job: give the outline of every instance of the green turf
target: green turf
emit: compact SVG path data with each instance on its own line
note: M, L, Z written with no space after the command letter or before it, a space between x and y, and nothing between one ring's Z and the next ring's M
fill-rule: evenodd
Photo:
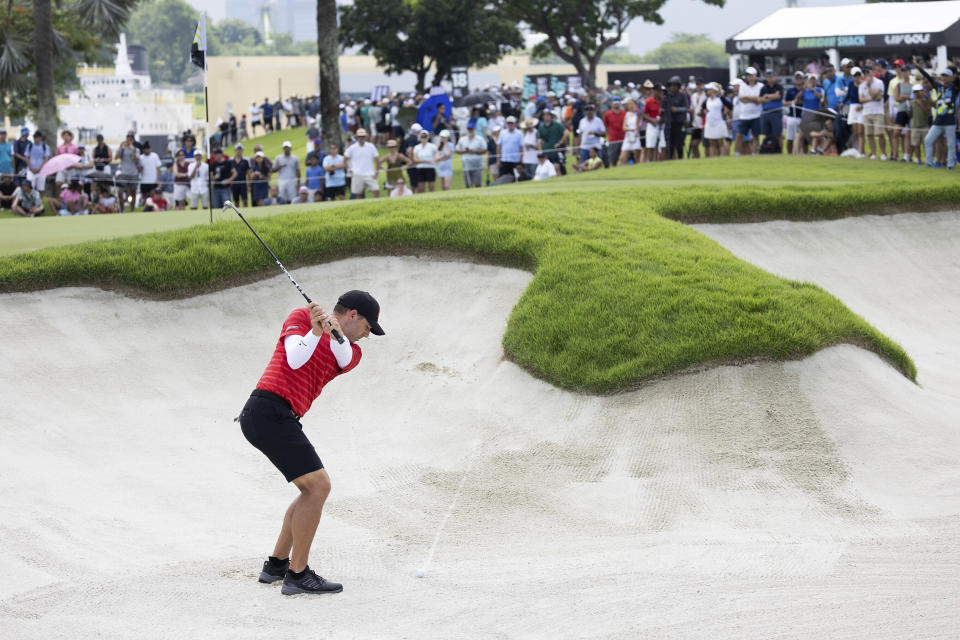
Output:
M957 182L956 173L889 162L813 157L756 157L655 163L617 168L543 181L472 190L470 196L487 198L526 193L596 193L599 197L610 188L634 188L638 204L681 221L741 221L782 217L796 219L836 217L886 204L904 206L929 202L950 202ZM208 211L193 211L54 218L49 215L29 220L0 212L0 256L69 244L180 228L209 221ZM359 201L294 205L299 210L322 211L366 204ZM291 206L244 208L245 216L254 217L291 212ZM283 131L259 138L278 148L291 132ZM460 197L461 191L425 194L414 199ZM462 186L459 158L455 158L454 186ZM214 211L213 220L235 220L235 214ZM719 200L736 199L736 206L721 206ZM808 199L806 206L789 204L797 198ZM691 187L701 196L692 198Z
M958 200L960 185L953 174L900 165L830 158L741 158L628 167L580 177L399 200L362 201L274 208L254 222L263 237L289 267L314 264L350 255L384 255L428 251L454 252L480 261L529 268L536 275L511 314L503 342L507 354L530 371L559 386L596 392L620 391L657 376L706 364L764 358L786 359L806 355L835 342L854 342L878 353L910 379L915 379L915 367L905 352L820 288L775 277L738 259L710 239L668 217L684 220L813 219L867 212L890 205L906 208ZM21 291L74 283L131 289L159 297L181 297L275 274L275 267L241 222L226 220L179 230L48 249L0 259L0 291ZM49 223L143 220L180 214L138 215L45 221ZM37 221L0 221L3 226Z

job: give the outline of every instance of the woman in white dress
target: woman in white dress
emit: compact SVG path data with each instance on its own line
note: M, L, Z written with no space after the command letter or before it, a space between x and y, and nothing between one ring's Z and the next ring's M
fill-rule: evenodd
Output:
M724 118L726 107L720 95L721 88L713 82L706 86L707 97L702 108L705 118L704 136L707 142L707 157L719 157L721 153L722 141L727 137L727 126Z
M621 166L626 164L631 156L635 165L640 163L643 146L640 136L640 125L641 119L638 113L637 103L632 97L626 100L624 107L626 111L623 124L624 135L619 162Z

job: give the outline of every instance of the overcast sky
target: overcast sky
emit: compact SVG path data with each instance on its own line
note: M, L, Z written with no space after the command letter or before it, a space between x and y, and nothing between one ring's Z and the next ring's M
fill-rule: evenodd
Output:
M706 33L711 39L723 43L728 38L781 7L786 6L786 0L728 0L722 9L706 4L700 0L668 0L660 12L666 24L659 26L637 21L628 28L629 48L636 53L644 53L668 40L673 32ZM213 21L222 19L225 14L225 0L186 0L200 11L206 11ZM849 4L861 4L865 0L799 0L799 6L831 6Z

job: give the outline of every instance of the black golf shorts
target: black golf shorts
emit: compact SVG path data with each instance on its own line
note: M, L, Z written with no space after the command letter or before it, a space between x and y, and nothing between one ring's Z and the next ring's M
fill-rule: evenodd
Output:
M337 186L325 187L323 192L325 200L332 200L336 197L345 195L345 185Z
M249 442L263 453L284 476L288 482L308 473L321 469L323 465L313 446L304 433L298 417L281 397L257 389L247 401L240 415L240 422L243 434Z

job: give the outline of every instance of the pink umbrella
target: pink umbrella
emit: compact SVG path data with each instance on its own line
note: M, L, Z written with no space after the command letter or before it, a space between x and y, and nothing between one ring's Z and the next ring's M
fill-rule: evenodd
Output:
M52 158L44 165L43 165L36 175L40 177L53 174L71 167L79 163L82 159L78 155L67 153L63 153Z

